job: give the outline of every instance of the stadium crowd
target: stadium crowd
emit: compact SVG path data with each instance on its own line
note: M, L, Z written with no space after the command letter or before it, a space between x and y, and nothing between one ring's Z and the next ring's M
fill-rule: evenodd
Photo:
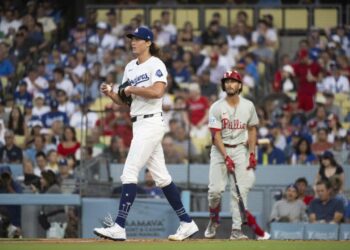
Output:
M319 174L315 178L315 191L322 182L328 190L329 185L326 179L335 174L340 176L339 194L343 197L344 174L341 166L350 165L350 30L348 26L332 27L326 30L313 26L300 41L298 49L282 56L279 51L280 41L278 30L274 27L273 16L267 14L261 17L254 26L249 26L247 12L239 11L234 22L228 26L223 25L220 13L215 12L205 30L197 31L189 21L179 30L172 22L171 11L163 11L157 20L149 25L155 36L155 41L162 51L162 58L168 69L168 87L164 102L164 116L168 129L163 141L166 163L209 163L209 153L207 149L211 141L207 126L210 104L225 95L221 90L221 78L227 70L237 69L243 77L243 95L255 102L260 121L258 138L267 138L269 142L258 146L258 163L262 165L284 164L320 166ZM110 9L100 22L96 10L89 10L86 17L78 17L73 27L65 27L64 11L56 7L57 1L25 1L25 6L15 6L12 1L4 0L0 6L0 164L22 164L25 176L24 183L31 186L34 192L58 192L56 185L75 177L75 170L82 157L106 156L111 163L124 163L132 135L131 122L127 107L110 103L99 93L99 85L103 82L114 83L115 90L121 82L125 64L133 57L125 34L145 24L143 15L137 15L127 23L120 23L117 10ZM0 192L22 192L22 187L2 180ZM301 192L297 184L287 187L287 199L295 199L293 192ZM276 206L270 220L285 220ZM305 210L304 206L298 202L298 210L292 209L294 213ZM305 215L294 214L290 222ZM285 209L290 209L287 202L279 206ZM70 30L66 35L62 35L63 28ZM343 215L347 204L344 199ZM18 221L11 221L14 225L19 226ZM10 173L5 169L2 173Z

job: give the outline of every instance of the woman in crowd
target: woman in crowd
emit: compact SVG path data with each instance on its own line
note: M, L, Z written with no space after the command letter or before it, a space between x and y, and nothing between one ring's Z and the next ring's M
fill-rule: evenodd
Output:
M343 193L344 189L344 185L345 177L343 168L337 163L332 152L328 151L325 151L321 157L320 162L320 167L315 179L315 184L314 188L315 190L316 183L321 180L324 180L329 181L331 177L335 176L339 176L340 182L341 180L341 185L339 188L339 193Z

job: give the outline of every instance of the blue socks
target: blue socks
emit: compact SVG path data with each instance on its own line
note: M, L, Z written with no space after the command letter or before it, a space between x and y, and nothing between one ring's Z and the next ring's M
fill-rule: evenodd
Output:
M162 188L164 194L168 201L171 206L175 211L181 222L182 221L187 222L191 222L192 220L186 212L184 208L181 200L180 195L176 186L172 181L169 185Z
M136 196L137 188L136 184L123 184L122 189L122 194L120 199L118 215L115 221L117 224L123 228L125 227L125 222L128 215L130 209L134 201Z

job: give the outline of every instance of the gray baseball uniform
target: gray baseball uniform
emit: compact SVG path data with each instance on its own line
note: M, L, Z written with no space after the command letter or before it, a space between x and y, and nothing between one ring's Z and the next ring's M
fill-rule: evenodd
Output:
M222 139L226 149L226 153L235 162L235 171L242 198L245 204L247 203L247 196L249 189L253 186L255 179L255 175L253 170L246 170L249 163L249 153L246 145L248 137L247 127L258 125L259 121L256 112L255 108L252 102L240 96L238 106L234 107L229 105L225 98L217 101L211 106L209 113L209 128L221 130ZM214 208L220 203L222 192L224 192L228 178L230 181L230 186L232 196L231 205L233 222L232 229L241 229L241 219L238 206L238 200L235 187L232 185L233 179L231 175L228 175L224 157L214 144L211 149L210 162L208 199L210 208Z

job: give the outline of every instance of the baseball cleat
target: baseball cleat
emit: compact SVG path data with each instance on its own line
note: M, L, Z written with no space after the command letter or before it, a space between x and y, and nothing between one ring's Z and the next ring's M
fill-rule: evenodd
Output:
M248 238L247 236L243 234L241 230L236 229L232 229L231 236L230 235L230 240L247 240Z
M93 232L94 232L94 234L100 237L117 241L122 241L126 240L126 233L125 228L120 227L119 225L115 223L113 226L105 228L95 228Z
M257 240L268 240L272 237L271 236L269 233L265 232L264 231L264 236L259 236L258 235Z
M189 222L189 223L181 221L180 224L180 225L175 234L171 235L169 235L168 239L172 241L182 241L192 236L199 231L198 227L194 221Z
M210 220L208 225L205 231L204 236L205 238L210 239L211 239L215 238L216 234L216 230L219 226L219 223L214 221Z

